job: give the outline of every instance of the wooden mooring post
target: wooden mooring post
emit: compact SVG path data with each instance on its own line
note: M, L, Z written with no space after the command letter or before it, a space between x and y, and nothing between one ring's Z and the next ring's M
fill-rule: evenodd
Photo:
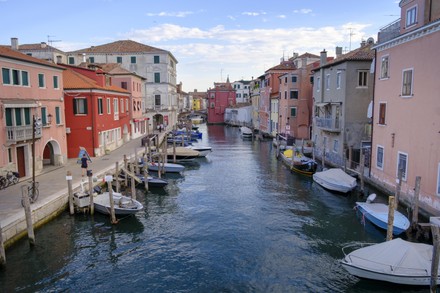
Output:
M0 266L6 264L6 260L4 244L3 237L2 227L0 225Z
M420 191L421 177L419 176L416 177L415 186L415 190L413 204L412 211L411 226L412 230L415 230L418 224L418 220L419 200L419 195Z
M438 270L439 262L439 256L440 236L439 227L436 223L435 225L430 219L431 225L431 229L433 240L433 250L432 255L431 270L430 291L432 293L438 292L437 291Z
M131 188L131 197L132 199L136 199L136 192L135 179L132 175L131 177L131 182L130 180ZM136 172L137 172L137 169L133 164L131 169ZM145 177L144 176L144 181L148 181L149 180Z
M363 197L364 193L364 181L365 163L365 155L364 151L361 151L360 164L360 192L362 195Z
M35 237L32 220L32 215L28 193L28 186L24 185L22 187L21 185L22 196L22 200L24 207L25 215L26 219L27 231L30 245L33 246L35 245Z
M398 177L397 182L395 195L396 205L396 209L399 204L400 195L401 191L401 186L402 182L403 172L402 168L399 168L398 173Z
M115 190L116 192L120 192L120 183L119 176L120 172L119 163L117 160L115 163L115 169L116 185ZM124 156L124 162L125 164L125 160L126 158L124 154Z
M90 214L93 215L94 215L94 199L93 192L94 194L93 185L93 173L91 172L88 173L89 187L89 191L90 209Z
M113 177L112 175L106 175L105 178L106 183L107 181L107 186L109 194L110 211L111 223L112 224L117 224L117 220L116 219L114 206L113 193L113 189L112 185Z
M70 215L73 215L75 211L74 208L74 203L72 185L72 179L73 179L72 175L70 171L67 171L66 178L67 183L68 187L68 191L69 209Z
M389 241L393 239L393 229L394 219L395 203L396 205L395 197L393 196L389 196L389 204L388 219L387 232L386 241Z

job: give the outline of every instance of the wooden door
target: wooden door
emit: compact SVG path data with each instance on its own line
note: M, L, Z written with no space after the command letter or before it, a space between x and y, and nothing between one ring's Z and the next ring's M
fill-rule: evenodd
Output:
M22 146L16 148L17 154L17 167L20 177L24 177L26 174L25 154L24 146Z

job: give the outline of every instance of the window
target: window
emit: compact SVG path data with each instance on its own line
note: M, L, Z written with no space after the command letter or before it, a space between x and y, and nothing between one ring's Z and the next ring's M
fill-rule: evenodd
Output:
M130 61L131 59L131 64L136 64L136 56L131 56Z
M8 163L12 163L13 162L12 149L10 148L8 148Z
M316 82L317 80L316 85L318 93L320 90L321 85L320 82L320 77L317 77Z
M73 101L73 110L75 115L81 114L83 115L87 114L87 100L84 98L74 98Z
M71 65L75 64L75 60L74 57L68 57L68 64Z
M103 114L103 100L102 98L98 98L97 102L98 106L98 114L101 115Z
M3 84L11 84L10 75L10 69L6 68L2 68L2 78Z
M44 74L38 74L39 87L42 88L46 87L45 86L45 79Z
M43 126L44 126L48 125L47 113L47 109L46 107L42 107L41 110L41 121Z
M384 154L384 148L381 146L377 145L376 152L376 167L381 170L383 170Z
M154 56L154 63L156 64L160 63L160 56Z
M297 81L297 76L292 76L292 83L296 83Z
M125 89L129 89L128 88L127 82L121 82L121 88Z
M154 73L154 82L156 83L160 83L160 73Z
M368 83L367 85L368 75L368 71L364 70L359 70L358 73L358 87L367 87Z
M296 90L291 90L290 93L290 99L298 99L298 91Z
M125 99L125 107L126 105L125 109L126 107L126 112L130 111L129 110L129 100L127 99Z
M114 114L118 114L119 113L118 100L119 99L115 98L113 100Z
M61 112L60 107L55 107L55 111L56 125L60 125L61 123Z
M413 71L412 69L408 69L403 71L403 75L402 92L402 96L411 96L412 94L412 81Z
M59 87L58 76L53 76L53 85L54 89L59 89Z
M120 64L122 63L122 57L121 56L117 56L116 58L116 62Z
M417 6L414 6L406 11L406 27L412 26L412 25L416 24L417 18Z
M407 180L407 169L408 155L404 153L400 152L398 152L398 159L397 157L398 163L396 173L396 178L398 178L398 173L401 168L402 171L402 180L405 181Z
M342 77L341 73L342 75L341 71L338 71L336 77L336 88L339 89L341 88L341 78Z
M107 98L107 114L110 114L111 112L111 105L110 98Z
M29 73L26 71L21 71L21 77L22 85L25 86L29 86Z
M437 195L440 196L440 162L438 165L437 183Z
M381 67L380 78L383 79L389 78L389 56L383 56L381 59Z
M333 152L337 153L339 149L339 140L335 139L334 138L333 145Z
M297 115L297 108L295 107L291 107L290 110L290 117L296 117Z
M12 72L12 81L13 85L20 85L20 74L19 70L17 70L13 69Z
M159 95L155 95L155 106L160 106L161 104L161 96Z
M325 81L326 83L326 90L329 90L330 88L330 74L327 74L326 77Z
M95 63L95 58L93 57L89 57L89 63Z
M385 125L386 123L386 103L379 103L379 124L381 125Z
M124 113L124 100L122 99L120 99L120 105L121 113Z

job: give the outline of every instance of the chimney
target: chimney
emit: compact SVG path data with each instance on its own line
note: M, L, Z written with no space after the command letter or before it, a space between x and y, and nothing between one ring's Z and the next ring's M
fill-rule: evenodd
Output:
M86 58L86 54L84 53L82 53L83 61L84 63L87 62Z
M337 46L335 49L336 57L337 58L339 58L342 54L342 47Z
M302 58L301 61L302 61L301 68L306 68L307 66L307 58Z
M11 48L12 50L16 50L17 51L19 49L18 38L13 37L12 39L11 37Z
M47 46L48 45L44 42L40 42L42 43L40 44L41 48L46 48Z
M360 44L361 47L363 47L367 44L365 40L362 40L362 42Z
M56 57L57 61L57 64L61 64L62 62L62 56L61 55L57 55Z
M320 66L322 66L326 64L327 62L327 52L325 50L324 48L322 52L320 52Z

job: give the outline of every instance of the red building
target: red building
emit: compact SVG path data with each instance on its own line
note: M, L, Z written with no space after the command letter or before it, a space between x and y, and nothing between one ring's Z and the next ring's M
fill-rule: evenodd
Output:
M232 107L236 105L236 92L233 88L230 82L228 77L226 83L214 83L214 88L207 91L208 95L208 107L207 111L208 115L207 122L209 124L220 124L225 122L224 117L225 109Z
M84 68L64 65L68 69L63 72L64 86L64 96L68 153L69 158L77 157L79 152L79 147L84 147L91 156L101 156L110 151L120 146L130 138L130 92L124 89L112 85L110 76L106 75L104 71L100 70L92 70Z

